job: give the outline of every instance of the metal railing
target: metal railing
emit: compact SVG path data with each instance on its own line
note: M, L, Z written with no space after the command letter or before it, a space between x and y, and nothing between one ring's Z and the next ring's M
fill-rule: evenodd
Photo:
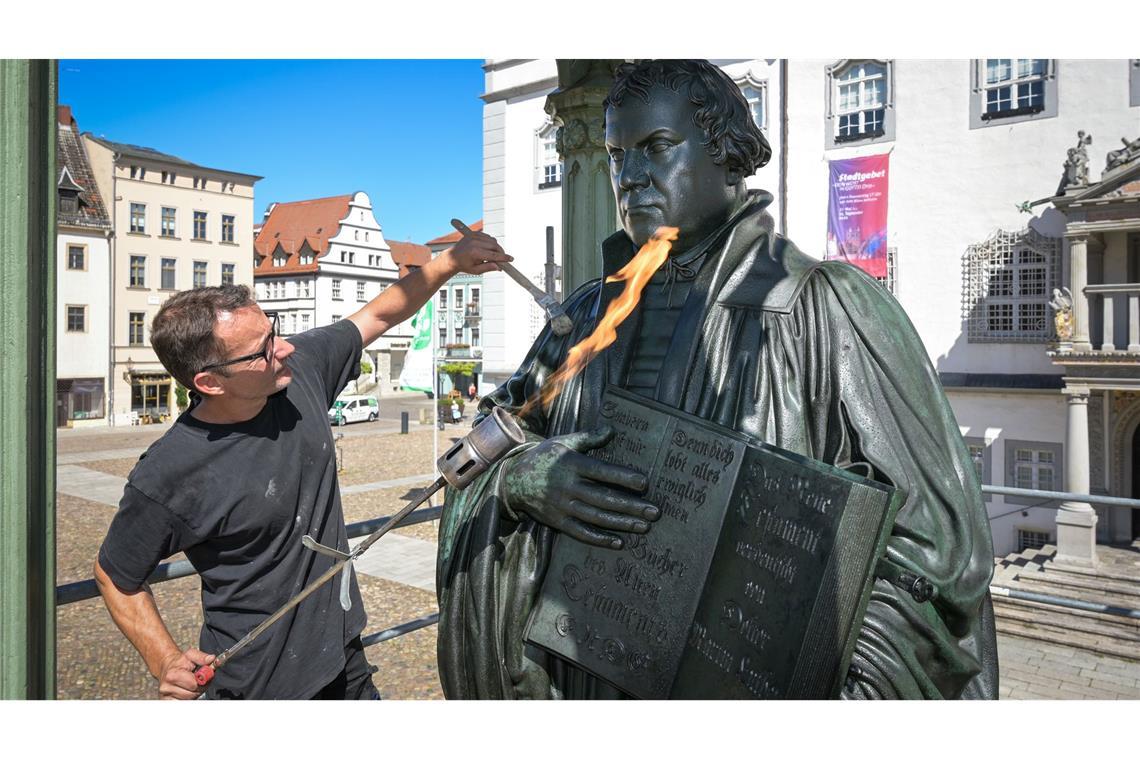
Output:
M1071 501L1094 504L1140 508L1140 500L1100 495L983 485L981 489L984 493L1046 499L1050 501ZM1006 588L999 586L991 586L991 592L997 595L1056 606L1140 619L1140 610L1130 609ZM435 612L362 637L363 644L367 647L436 624L440 615ZM60 606L99 597L95 579L91 579L56 586L56 605ZM181 560L176 562L160 564L147 580L150 585L197 574L188 560ZM390 520L389 515L347 525L348 538L356 538L372 534ZM405 519L401 525L413 525L438 519L443 511L441 506L417 510ZM1046 506L1042 504L1022 508Z
M361 637L365 646L388 640L433 624L438 621L438 612L402 623L387 629ZM98 597L99 593L95 580L91 578L56 587L56 605L61 606ZM197 574L188 559L159 565L147 580L147 584L155 584ZM347 525L347 534L350 539L370 535L390 521L389 515ZM416 510L401 522L401 526L408 526L438 519L442 512L442 506Z

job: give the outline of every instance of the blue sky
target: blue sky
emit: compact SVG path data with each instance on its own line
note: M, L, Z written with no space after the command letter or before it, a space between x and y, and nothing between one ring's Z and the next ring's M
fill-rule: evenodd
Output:
M255 186L255 221L260 219L268 203L323 197L362 190L368 193L387 239L421 242L450 232L449 219L455 216L472 222L482 215L482 111L483 73L480 60L86 60L64 59L59 62L59 103L71 106L80 130L121 142L147 146L205 166L264 176Z

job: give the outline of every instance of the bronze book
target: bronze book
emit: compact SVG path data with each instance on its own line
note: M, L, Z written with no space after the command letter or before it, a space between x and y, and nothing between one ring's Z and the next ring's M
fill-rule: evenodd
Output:
M882 555L901 499L894 488L754 440L750 437L616 388L608 388L602 402L602 417L617 430L612 441L591 455L647 474L650 485L645 498L663 511L646 535L628 534L622 550L597 549L563 535L557 538L539 599L529 622L528 640L576 664L632 696L643 698L831 698L839 694L868 599L876 563Z

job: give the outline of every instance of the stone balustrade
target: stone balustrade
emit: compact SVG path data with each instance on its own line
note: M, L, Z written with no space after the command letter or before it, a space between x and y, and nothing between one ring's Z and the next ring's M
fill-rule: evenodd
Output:
M1091 284L1084 288L1091 336L1100 336L1100 341L1093 348L1103 352L1120 352L1140 356L1140 283Z

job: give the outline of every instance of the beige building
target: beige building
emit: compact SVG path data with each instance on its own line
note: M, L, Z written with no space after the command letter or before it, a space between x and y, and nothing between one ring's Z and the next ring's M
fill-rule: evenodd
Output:
M109 206L114 233L111 240L111 366L107 405L114 425L161 420L177 411L174 382L158 361L149 341L150 322L166 298L176 291L228 283L253 285L254 256L252 242L254 183L262 177L206 167L148 148L111 141L84 133L84 141L98 189Z

